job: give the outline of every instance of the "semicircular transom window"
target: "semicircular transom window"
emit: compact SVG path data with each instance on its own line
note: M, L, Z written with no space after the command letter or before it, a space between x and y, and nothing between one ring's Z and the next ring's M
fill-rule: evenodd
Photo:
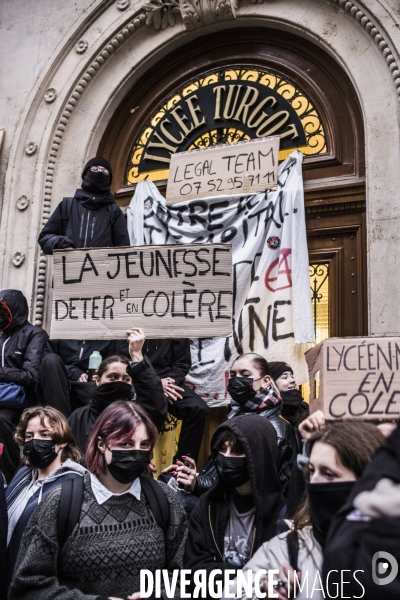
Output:
M171 154L178 152L207 147L222 143L229 143L273 135L281 135L279 159L284 160L295 148L307 155L327 153L325 131L318 112L308 97L291 81L275 72L241 66L214 70L195 78L168 96L153 112L142 128L132 147L125 172L125 185L132 185L145 178L154 181L167 179Z

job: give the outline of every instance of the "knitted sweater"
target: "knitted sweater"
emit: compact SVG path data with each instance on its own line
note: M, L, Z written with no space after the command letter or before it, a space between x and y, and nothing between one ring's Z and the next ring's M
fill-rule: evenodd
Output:
M111 596L124 598L140 589L140 569L180 569L187 535L187 524L184 511L172 490L160 483L166 495L170 513L165 539L163 531L157 524L143 493L139 502L131 493L112 497L102 504L98 504L91 488L89 473L85 477L84 497L79 521L61 551L57 540L57 519L60 500L61 487L49 493L33 515L23 537L9 594L9 600L98 600Z

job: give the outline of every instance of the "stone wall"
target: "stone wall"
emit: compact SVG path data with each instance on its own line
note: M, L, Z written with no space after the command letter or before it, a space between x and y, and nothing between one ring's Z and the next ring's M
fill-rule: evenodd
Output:
M397 250L400 240L399 96L400 92L400 16L397 2L330 0L266 0L259 2L218 0L211 11L207 1L175 0L151 0L146 3L135 0L76 1L68 0L3 0L1 4L0 59L3 63L0 105L0 126L6 133L1 155L1 214L0 259L1 287L21 288L31 301L32 321L47 325L48 291L52 272L35 241L42 224L61 199L77 187L84 162L94 154L111 116L132 85L153 65L169 52L193 39L229 28L257 26L279 29L306 38L329 53L343 68L353 83L363 111L366 141L367 193L369 328L372 334L400 334L400 280L397 276Z

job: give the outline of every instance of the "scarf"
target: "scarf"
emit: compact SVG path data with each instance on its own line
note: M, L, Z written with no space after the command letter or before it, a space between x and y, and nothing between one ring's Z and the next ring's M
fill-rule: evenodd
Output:
M258 414L269 409L275 408L282 404L282 400L278 393L272 385L270 385L250 400L247 401L244 405L240 406L236 401L232 400L231 405L231 411L228 415L228 419L243 413L249 413Z

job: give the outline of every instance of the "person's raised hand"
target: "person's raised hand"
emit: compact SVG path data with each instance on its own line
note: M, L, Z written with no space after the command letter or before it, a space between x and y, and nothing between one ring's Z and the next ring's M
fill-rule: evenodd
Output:
M310 415L304 420L299 424L299 431L301 435L304 440L308 440L314 433L325 427L326 422L324 414L321 410L317 410L316 412Z
M178 400L182 399L182 395L178 392L184 392L184 389L176 385L175 384L175 380L169 377L161 379L161 380L165 396L167 397L169 403L172 404Z
M141 600L140 592L137 592L133 594L128 596L127 600Z
M88 374L86 373L82 373L78 380L78 382L88 382Z
M141 328L133 328L127 331L129 347L129 352L132 362L141 362L143 359L142 349L146 338L144 333Z

